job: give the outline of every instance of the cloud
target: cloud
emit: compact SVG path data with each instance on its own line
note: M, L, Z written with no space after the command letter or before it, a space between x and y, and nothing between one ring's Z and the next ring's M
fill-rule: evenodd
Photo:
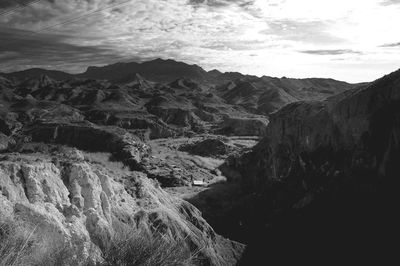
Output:
M245 40L241 40L239 41L217 41L208 43L200 47L202 47L203 48L220 51L232 50L233 51L249 51L258 50L266 48L278 47L274 44L268 44L263 41L259 41L251 40L247 41Z
M400 42L396 42L398 43L392 43L384 44L378 47L400 47Z
M334 55L353 54L362 54L362 52L349 49L334 49L330 50L303 50L298 52L302 53L316 55Z
M400 0L383 0L381 3L381 5L385 6L394 5L400 4Z
M188 4L193 6L197 8L202 7L207 7L211 9L209 10L222 9L226 9L224 10L230 9L234 10L235 8L245 12L250 15L254 17L261 18L262 9L261 11L256 5L257 0L188 0Z
M108 63L121 55L109 47L95 46L83 46L71 44L67 42L67 37L63 35L37 33L7 28L0 28L0 34L2 38L0 45L0 67L2 71L17 70L16 66L20 66L21 69L25 69L27 66L46 67L50 66L74 72L80 71L87 66L93 64L100 64Z
M250 6L254 4L255 0L189 0L189 4L196 5L206 5L212 7L224 7L229 6L233 4L237 5L241 7L246 7Z
M328 32L332 22L328 21L320 21L316 20L312 21L302 21L287 19L280 20L272 20L267 22L269 28L260 32L261 33L267 35L274 35L278 37L283 40L297 41L305 43L325 44L340 43L344 41L344 40Z
M5 9L18 6L25 6L31 4L29 3L37 2L37 0L2 0L0 3L0 9Z
M308 75L355 79L361 79L366 67L361 62L380 73L398 67L400 56L395 49L383 49L378 47L398 47L392 38L397 34L395 25L400 23L396 4L400 1L380 0L343 0L331 1L309 0L132 0L56 0L0 0L0 12L16 11L0 17L0 25L14 30L6 30L0 26L0 72L32 67L47 67L77 72L89 65L101 65L122 61L141 61L160 57L165 59L169 58L193 64L198 64L207 69L218 68L223 71L241 71L248 74L303 77ZM18 1L30 1L31 5L21 8L14 5ZM305 54L326 55L332 56L305 56ZM32 32L48 28L37 35ZM332 59L346 58L343 62ZM356 54L369 54L361 57Z

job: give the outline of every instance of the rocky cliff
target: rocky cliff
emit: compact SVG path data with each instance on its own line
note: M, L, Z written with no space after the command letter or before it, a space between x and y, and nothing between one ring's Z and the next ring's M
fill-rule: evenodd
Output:
M253 151L237 161L245 171L244 182L256 184L285 180L295 173L314 173L321 181L323 176L332 177L337 176L383 178L395 177L399 173L399 169L395 162L399 151L399 126L400 70L378 80L371 85L358 88L330 98L322 102L299 102L288 105L271 115L265 138L255 147Z
M242 239L247 239L250 245L242 265L247 265L260 259L268 249L271 255L270 259L282 262L285 252L296 254L297 262L311 258L303 255L312 250L315 258L325 259L329 257L341 260L345 258L361 260L375 258L388 258L393 256L391 245L387 242L395 228L395 218L394 211L398 198L396 190L400 173L400 147L399 143L400 125L400 71L396 71L380 79L369 85L350 90L321 102L300 102L289 104L271 115L265 136L251 151L241 156L229 158L221 169L233 180L238 180L247 192L233 211L229 219L236 219L241 226L233 227L232 232L242 232Z

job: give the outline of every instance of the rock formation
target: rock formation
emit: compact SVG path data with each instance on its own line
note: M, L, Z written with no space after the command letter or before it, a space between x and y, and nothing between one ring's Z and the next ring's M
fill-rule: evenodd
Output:
M324 169L332 174L338 171L342 174L349 174L350 169L357 169L371 176L389 176L397 173L397 168L392 164L393 156L398 153L397 136L398 131L397 108L400 72L397 71L376 81L371 85L358 88L330 98L322 102L299 102L288 105L271 115L265 138L255 147L253 151L242 158L247 166L256 166L254 174L248 175L255 182L265 182L285 179L299 167L305 171L309 168Z

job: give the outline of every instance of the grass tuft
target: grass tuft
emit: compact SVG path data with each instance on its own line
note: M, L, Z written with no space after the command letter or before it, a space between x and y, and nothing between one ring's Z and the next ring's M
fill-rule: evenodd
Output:
M104 253L104 261L100 266L115 266L119 265L124 266L134 266L138 265L143 266L180 266L198 265L197 264L185 242L179 241L168 240L161 235L153 236L149 235L148 232L140 230L134 230L131 228L126 228L116 233L110 246Z

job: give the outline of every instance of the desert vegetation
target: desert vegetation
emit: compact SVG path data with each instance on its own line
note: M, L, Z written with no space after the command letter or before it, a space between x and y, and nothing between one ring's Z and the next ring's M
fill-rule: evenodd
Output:
M137 266L141 265L146 266L179 265L184 266L199 265L200 259L196 258L198 253L190 251L186 244L181 241L169 240L161 235L153 237L143 230L133 230L128 227L120 227L102 254L102 261L94 262L89 260L81 261L74 257L74 251L66 245L62 243L57 242L50 233L45 236L39 234L36 230L37 227L22 221L12 220L0 220L0 266L48 265L48 266L71 265L96 266Z

